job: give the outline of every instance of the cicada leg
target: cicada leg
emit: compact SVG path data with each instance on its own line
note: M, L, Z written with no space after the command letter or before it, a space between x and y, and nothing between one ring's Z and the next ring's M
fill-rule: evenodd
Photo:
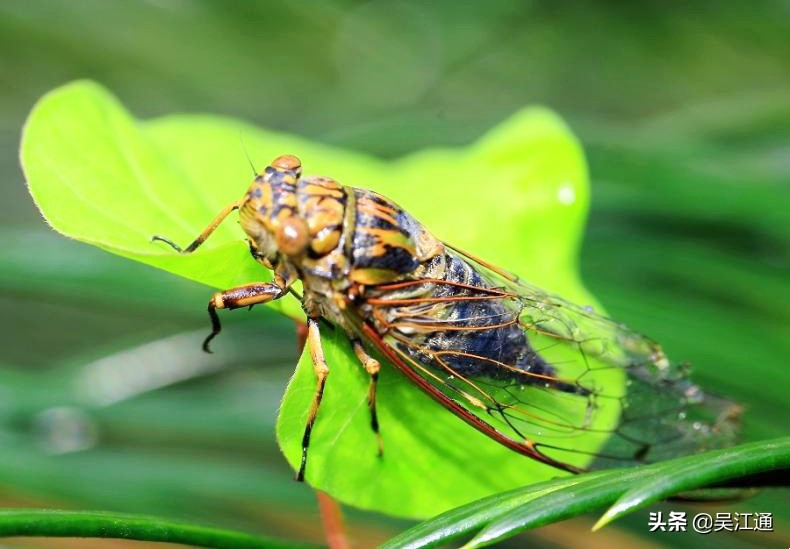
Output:
M215 293L209 301L208 306L208 313L211 320L212 330L203 342L203 350L210 353L209 343L221 330L221 325L216 310L221 309L231 310L266 303L282 297L287 291L287 285L281 277L275 276L274 282L268 283L251 283Z
M199 235L196 239L185 248L182 249L179 245L164 236L154 235L150 240L164 242L180 253L187 254L196 250L214 231L230 213L236 210L242 205L242 201L236 201L226 206Z
M302 451L300 467L296 477L296 481L304 481L308 449L310 442L311 434L322 398L326 379L329 373L329 369L325 359L321 343L318 320L315 318L308 318L307 323L307 341L311 355L314 370L317 380L316 390L309 414L302 440Z
M364 348L359 340L353 340L352 343L355 354L363 366L370 376L370 380L368 396L368 404L370 412L371 423L371 427L377 439L378 456L383 456L383 444L378 421L376 407L376 393L380 368L380 363L369 355Z

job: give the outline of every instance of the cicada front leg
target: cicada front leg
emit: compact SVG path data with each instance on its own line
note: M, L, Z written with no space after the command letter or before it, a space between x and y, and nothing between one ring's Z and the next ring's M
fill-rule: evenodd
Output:
M286 293L294 279L294 275L282 269L275 273L274 281L267 283L251 283L215 293L209 301L208 306L208 312L211 322L212 330L203 343L204 352L210 352L209 343L221 330L221 324L216 311L221 308L230 310L262 304L278 299ZM217 228L224 221L228 215L242 206L244 199L227 205L211 222L187 247L183 248L168 238L160 235L154 235L151 240L164 242L181 254L189 254L195 251ZM271 264L258 255L250 240L251 251L254 257L260 262L271 268Z
M185 248L183 248L168 238L160 235L154 235L151 239L152 242L159 241L166 243L178 252L184 254L188 254L194 251L210 236L229 214L238 209L242 205L242 201L236 201L226 206L199 235L198 237Z
M380 365L379 361L371 357L364 348L359 340L352 340L352 345L356 356L370 376L370 381L368 395L368 406L370 411L371 427L376 437L378 450L378 456L383 456L383 443L378 422L376 406L376 395Z
M251 283L215 293L209 301L208 306L208 313L211 320L212 330L203 343L203 351L210 353L209 343L221 330L221 325L216 310L221 309L232 310L266 303L281 298L288 290L288 283L280 276L275 276L274 281L269 283Z

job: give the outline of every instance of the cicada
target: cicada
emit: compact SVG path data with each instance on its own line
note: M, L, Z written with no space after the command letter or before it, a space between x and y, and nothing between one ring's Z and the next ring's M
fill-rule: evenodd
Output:
M376 395L381 356L424 392L463 421L509 449L556 468L572 472L653 461L732 443L739 406L704 393L689 380L686 367L670 363L658 343L586 308L568 302L435 237L426 227L389 199L369 190L347 186L327 177L303 177L301 161L294 156L284 154L258 174L242 199L225 207L193 242L183 249L164 237L154 236L182 253L193 253L230 213L237 210L254 259L273 272L273 281L248 284L215 293L207 305L213 328L203 347L221 330L217 310L248 307L276 300L292 292L300 298L307 318L307 340L316 378L316 387L303 438L298 480L304 480L311 437L330 370L323 353L319 326L322 319L343 330L370 379L368 397L371 427L382 449L376 410ZM300 279L304 293L298 296L291 286Z

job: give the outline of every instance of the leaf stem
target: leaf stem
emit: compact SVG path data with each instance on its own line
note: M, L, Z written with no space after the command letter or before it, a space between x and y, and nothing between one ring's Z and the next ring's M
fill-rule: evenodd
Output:
M330 549L349 549L350 545L344 528L342 511L338 502L325 492L316 490L316 494L327 543Z
M102 538L110 538L177 543L219 549L290 549L315 546L256 536L241 532L174 521L159 518L108 512L54 510L41 509L2 509L0 513L0 537L23 536Z

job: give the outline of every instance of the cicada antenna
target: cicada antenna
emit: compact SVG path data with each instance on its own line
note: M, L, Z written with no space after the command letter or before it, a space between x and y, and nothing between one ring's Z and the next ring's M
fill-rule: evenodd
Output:
M254 165L244 142L243 136L240 131L239 138L242 149L249 164L255 177L258 173L258 172Z

